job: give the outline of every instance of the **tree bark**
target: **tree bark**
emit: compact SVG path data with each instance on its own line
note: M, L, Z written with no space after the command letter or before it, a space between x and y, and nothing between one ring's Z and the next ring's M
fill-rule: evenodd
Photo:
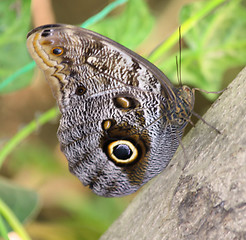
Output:
M179 148L169 165L164 171L143 188L120 217L99 240L155 240L164 239L172 240L183 239L188 240L213 239L217 240L238 239L246 239L246 68L244 68L204 116L205 120L222 132L219 134L200 120L195 127L186 136L182 141L185 151Z

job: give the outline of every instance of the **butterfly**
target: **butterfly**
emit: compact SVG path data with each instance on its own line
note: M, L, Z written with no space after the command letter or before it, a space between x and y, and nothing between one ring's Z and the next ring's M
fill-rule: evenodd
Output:
M165 168L172 158L178 147L185 128L191 117L194 104L194 93L189 87L183 86L178 88L174 87L164 73L147 60L111 39L89 30L69 25L59 24L39 26L27 34L27 47L31 56L43 71L50 85L60 110L61 116L59 127L57 134L61 149L68 161L69 169L85 186L89 186L93 192L101 196L112 197L128 195L136 191Z

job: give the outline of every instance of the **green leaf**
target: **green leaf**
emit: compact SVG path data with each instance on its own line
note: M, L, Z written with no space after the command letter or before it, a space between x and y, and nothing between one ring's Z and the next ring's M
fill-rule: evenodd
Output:
M28 31L30 23L30 6L31 0L24 0L20 1L12 0L6 1L0 1L0 53L0 93L7 93L21 88L29 84L33 73L32 71L29 71L11 83L8 83L8 77L25 65L30 62L30 58L26 49L26 34Z
M38 210L38 198L37 193L23 188L13 184L2 178L0 178L0 198L12 211L19 220L21 223L25 222L29 219L35 215ZM10 228L11 223L4 222L9 232L12 229ZM0 212L3 216L5 218L7 218L4 214ZM0 235L1 237L1 232Z
M154 19L149 10L148 6L145 1L141 0L130 0L124 7L124 11L116 16L109 17L92 26L88 28L92 30L110 38L117 42L121 43L122 45L126 46L131 49L135 48L145 39L152 29L154 25Z

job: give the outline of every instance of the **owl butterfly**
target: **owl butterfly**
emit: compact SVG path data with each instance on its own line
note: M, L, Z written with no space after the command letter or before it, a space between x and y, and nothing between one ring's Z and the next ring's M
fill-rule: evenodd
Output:
M58 24L39 26L29 32L27 38L27 46L30 54L37 64L44 72L58 104L61 114L60 125L57 133L61 148L68 161L70 171L77 176L84 185L90 187L94 193L107 197L121 196L131 194L137 190L144 184L161 172L168 164L179 145L184 129L190 118L194 103L194 94L186 85L176 89L161 71L148 61L125 47L97 33L74 26Z

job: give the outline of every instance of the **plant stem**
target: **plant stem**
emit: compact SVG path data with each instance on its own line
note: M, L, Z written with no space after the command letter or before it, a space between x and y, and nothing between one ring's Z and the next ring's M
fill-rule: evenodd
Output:
M8 233L5 225L3 221L3 219L1 213L0 214L0 236L2 236L5 240L9 240L8 235Z
M105 8L95 15L86 20L85 22L80 25L81 27L86 28L91 25L94 24L99 21L106 17L110 12L120 5L125 3L129 0L117 0L113 2L108 4Z
M32 121L27 125L20 130L14 137L12 137L0 151L0 168L2 164L7 155L24 139L42 125L43 125L56 117L58 113L58 109L55 107L42 114L42 115Z
M35 67L36 63L33 61L29 63L23 67L19 69L10 76L4 80L4 81L0 83L0 89L2 89L8 85L18 77L23 74L29 71Z
M22 240L31 240L31 238L30 238L20 222L19 221L8 206L3 202L1 198L0 199L0 213L6 220L9 224L13 230L15 232L19 235Z

